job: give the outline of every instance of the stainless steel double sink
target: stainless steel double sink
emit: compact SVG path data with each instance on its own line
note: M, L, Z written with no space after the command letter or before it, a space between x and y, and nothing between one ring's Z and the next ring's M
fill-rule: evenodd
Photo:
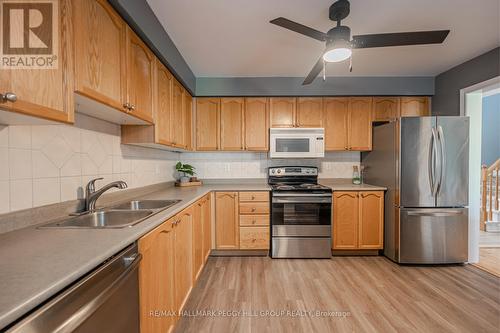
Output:
M155 214L176 204L182 200L135 200L122 203L111 207L96 211L82 214L82 215L70 217L40 226L39 228L122 228L129 227L141 222Z

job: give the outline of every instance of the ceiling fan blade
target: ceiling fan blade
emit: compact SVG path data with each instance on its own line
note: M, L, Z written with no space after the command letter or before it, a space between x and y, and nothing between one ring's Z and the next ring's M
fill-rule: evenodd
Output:
M325 33L295 22L282 17L280 17L270 21L270 23L274 24L293 31L320 41L326 41L327 35Z
M402 46L408 45L431 44L438 44L443 42L446 38L450 31L451 30L439 30L435 31L406 32L398 33L392 33L374 34L353 36L351 44L353 48L372 48L379 47Z
M302 85L306 85L311 84L314 80L319 74L323 68L323 57L321 56L312 69L308 75L303 82Z

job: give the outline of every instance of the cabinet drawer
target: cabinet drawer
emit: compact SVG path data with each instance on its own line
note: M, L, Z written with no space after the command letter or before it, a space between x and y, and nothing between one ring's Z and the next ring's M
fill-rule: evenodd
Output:
M269 226L270 222L270 216L268 215L240 215L240 226Z
M240 249L269 249L269 227L240 227Z
M267 202L240 202L239 206L240 214L268 214L269 212L269 203Z
M268 202L269 200L269 192L267 191L262 191L260 192L240 192L239 195L239 201L242 202Z

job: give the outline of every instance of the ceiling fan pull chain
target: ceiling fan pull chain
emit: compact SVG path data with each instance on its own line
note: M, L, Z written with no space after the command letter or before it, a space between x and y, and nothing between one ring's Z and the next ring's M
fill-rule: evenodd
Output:
M326 81L326 62L327 61L323 60L323 81Z

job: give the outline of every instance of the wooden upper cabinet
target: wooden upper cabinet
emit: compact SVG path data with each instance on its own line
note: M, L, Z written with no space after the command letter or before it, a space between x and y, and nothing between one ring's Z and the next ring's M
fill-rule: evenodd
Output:
M324 109L325 144L325 150L329 151L342 150L348 150L348 129L349 107L349 98L335 98L325 98L323 103Z
M398 118L400 115L400 98L396 97L374 97L373 100L373 121L389 121Z
M358 247L361 249L383 249L384 204L384 191L367 191L365 192L360 192L359 197L359 202L360 206L359 211L359 236L358 240L359 242Z
M205 151L211 151L219 149L219 122L220 98L196 98L196 150Z
M176 147L183 148L185 147L184 128L183 129L185 116L184 107L184 89L178 81L174 79L172 86L172 120L171 124L172 140L172 145Z
M62 0L59 4L59 32L58 67L54 69L0 69L0 94L12 93L17 97L17 101L7 101L0 104L0 109L56 121L70 123L74 121L74 107L73 92L74 88L73 73L72 35L71 12L72 1Z
M270 98L270 128L279 127L285 127L283 128L291 127L295 127L296 121L295 123L296 103L296 98Z
M244 98L221 98L220 109L220 150L232 151L243 150L244 148L243 124L244 112Z
M427 116L431 115L429 97L401 97L401 117L422 116Z
M319 97L301 97L297 99L296 122L297 127L306 127L319 128L323 127L323 98Z
M73 0L73 17L72 15L74 33L75 77L75 90L80 94L120 110L127 111L124 107L126 100L126 63L125 50L126 46L125 37L125 23L109 4L106 0Z
M191 95L184 89L184 95L183 93L184 101L183 105L184 107L183 130L184 130L184 140L183 142L185 149L192 150L192 121L193 103L193 99Z
M333 241L333 249L356 249L358 245L358 234L359 212L359 196L358 192L334 192L333 195Z
M127 102L130 103L130 113L146 121L152 122L154 76L155 64L155 57L149 49L135 33L129 28L126 29L127 41L127 47L126 51L127 59Z
M156 88L155 120L156 132L156 142L163 144L171 144L173 139L171 124L173 119L172 112L172 90L173 78L169 71L158 61L157 63Z
M175 236L174 245L175 249L174 264L174 279L175 301L177 311L181 310L193 285L193 277L192 273L193 267L193 221L194 207L191 206L177 215L174 228Z
M368 151L372 149L372 97L356 97L350 98L349 109L349 150Z
M269 120L268 112L269 100L266 98L245 98L244 124L245 144L245 149L251 151L267 151L269 144Z
M139 268L140 317L140 329L142 333L169 332L175 323L175 316L167 316L155 317L150 315L151 309L160 309L173 312L177 310L175 306L174 279L174 231L172 228L172 220L169 220L143 237L138 242L138 247L142 257Z
M215 213L216 219L215 223L216 229L216 249L239 249L239 231L238 208L238 192L216 192L215 197Z

